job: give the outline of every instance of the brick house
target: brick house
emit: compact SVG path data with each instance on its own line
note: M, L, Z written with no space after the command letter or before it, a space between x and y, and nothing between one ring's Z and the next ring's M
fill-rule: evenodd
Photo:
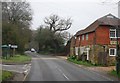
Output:
M80 60L85 60L89 61L94 64L111 65L113 65L114 64L116 59L115 60L116 53L116 29L119 24L120 26L120 19L119 19L111 14L109 14L105 16L98 19L86 28L83 30L78 31L74 36L75 40L74 43L71 43L72 47L71 45L70 50L71 53L76 55ZM118 39L120 45L120 30L117 30L118 32ZM72 49L74 48L75 50ZM120 29L120 27L118 28ZM73 44L75 45L72 45Z

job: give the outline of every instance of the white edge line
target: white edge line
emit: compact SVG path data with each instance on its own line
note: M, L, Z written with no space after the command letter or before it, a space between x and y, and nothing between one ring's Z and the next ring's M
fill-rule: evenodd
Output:
M31 67L30 67L27 74L24 76L23 81L25 81L26 77L27 77L30 71Z
M63 76L68 80L70 79L63 73Z
M14 72L20 73L24 73L19 71L14 70L10 70L4 69L3 70Z
M68 81L69 79L62 71L62 70L57 67L57 68Z

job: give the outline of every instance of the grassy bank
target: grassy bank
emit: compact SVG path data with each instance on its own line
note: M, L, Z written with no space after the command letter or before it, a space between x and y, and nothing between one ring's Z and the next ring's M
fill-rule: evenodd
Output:
M26 55L13 55L15 56L8 58L10 59L5 60L7 59L2 59L2 63L25 63L31 61L31 57Z
M93 66L95 66L90 63L86 61L79 61L76 59L69 57L67 60L76 64L87 66L90 66L88 67Z
M3 81L11 79L13 77L13 73L9 71L2 70L2 72L0 72L0 81ZM2 74L1 75L1 73L2 73Z

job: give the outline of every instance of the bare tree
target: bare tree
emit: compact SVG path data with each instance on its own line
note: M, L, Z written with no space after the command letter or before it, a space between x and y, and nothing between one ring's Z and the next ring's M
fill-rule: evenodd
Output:
M30 4L26 2L3 2L2 5L2 19L3 23L4 21L8 23L14 23L14 24L18 23L23 27L27 27L31 24L32 16L32 11L30 7Z
M48 26L49 30L54 32L55 33L59 31L59 32L67 30L71 27L72 23L71 18L66 19L62 19L57 15L52 15L50 16L45 18L44 22L45 22L47 28Z

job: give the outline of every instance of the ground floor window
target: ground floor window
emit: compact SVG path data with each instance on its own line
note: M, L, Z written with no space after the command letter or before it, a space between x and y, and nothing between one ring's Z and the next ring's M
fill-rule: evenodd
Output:
M109 51L109 56L116 56L116 48L110 48Z

